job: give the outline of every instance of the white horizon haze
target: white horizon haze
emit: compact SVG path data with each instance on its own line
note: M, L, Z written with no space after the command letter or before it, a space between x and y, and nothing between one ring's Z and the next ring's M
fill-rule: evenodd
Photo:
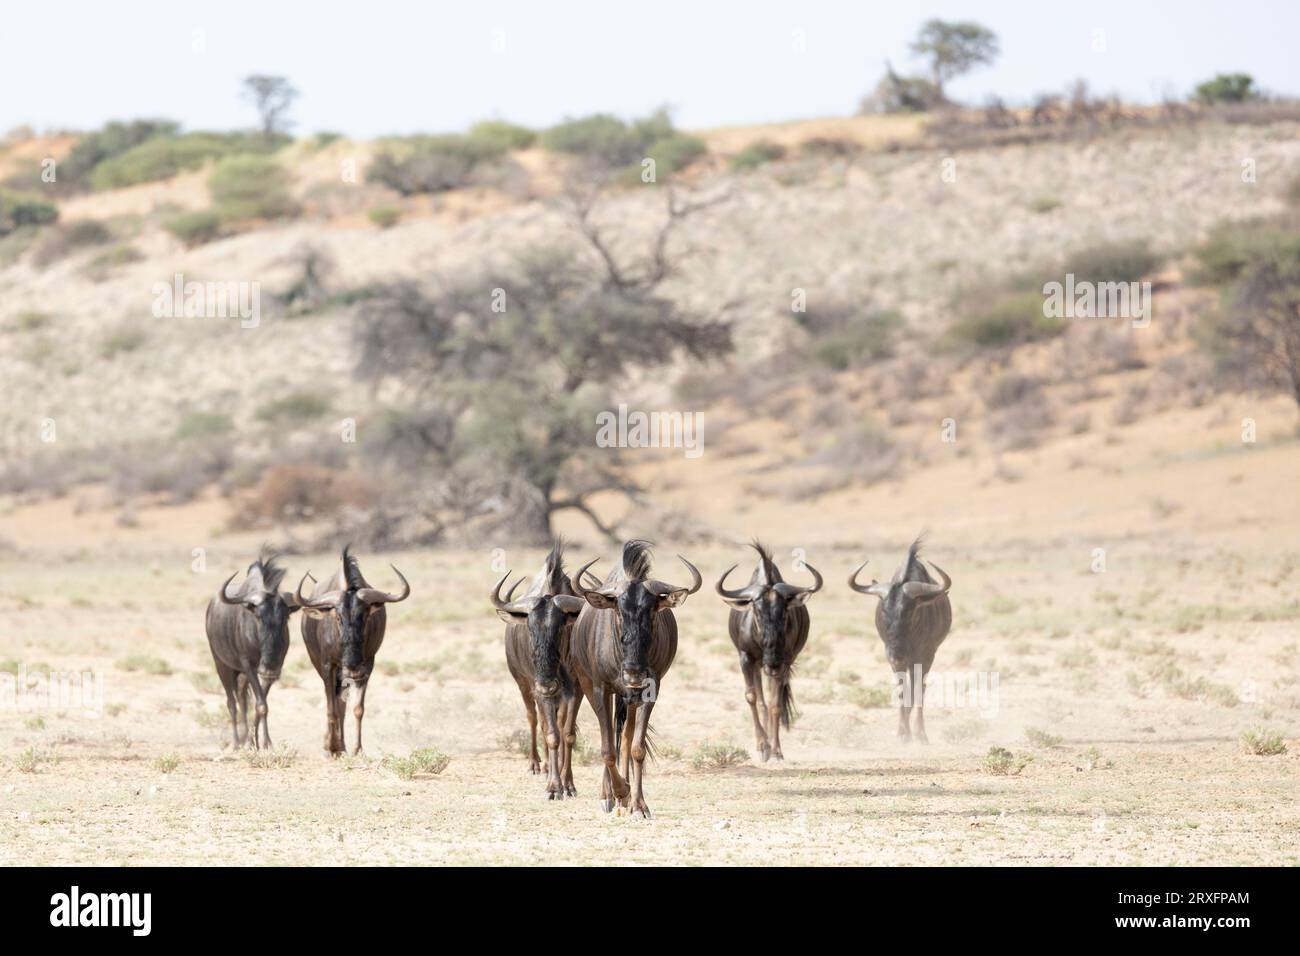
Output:
M928 4L765 0L698 3L664 0L652 7L587 0L541 4L504 0L479 4L341 3L161 2L98 4L78 0L60 7L57 22L41 4L11 4L6 10L6 51L0 62L0 131L26 125L41 131L93 129L112 119L173 118L189 130L251 128L256 118L239 85L249 73L284 74L302 93L290 112L296 135L328 130L359 138L464 129L478 120L498 118L542 128L569 116L605 111L629 118L668 104L679 128L700 129L852 114L890 62L903 73L922 69L907 47L925 19L974 20L996 31L1002 50L996 62L951 82L948 92L959 101L978 104L993 93L1016 105L1083 77L1094 92L1141 103L1189 94L1195 84L1221 72L1248 72L1266 92L1300 95L1300 59L1290 47L1300 32L1300 4L1280 0L1123 3L1113 0L1063 5L1001 0L977 3L935 0Z

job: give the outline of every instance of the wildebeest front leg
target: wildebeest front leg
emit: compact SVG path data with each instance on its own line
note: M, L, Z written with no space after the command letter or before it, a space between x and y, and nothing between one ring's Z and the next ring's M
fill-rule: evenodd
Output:
M612 693L603 686L595 688L592 703L600 725L602 757L604 764L604 773L602 781L602 807L607 812L613 811L615 799L626 800L630 791L628 785L619 775L616 763L617 757L611 708L613 700Z
M369 680L353 684L351 688L352 708L352 715L354 719L355 737L355 742L352 752L354 756L362 753L362 725L366 692ZM340 740L340 750L345 749L342 738Z
M628 703L621 735L619 742L619 763L621 776L626 781L630 781L631 754L634 730L635 713L636 705L634 696L633 701ZM624 808L628 805L628 800L624 798L619 800Z
M902 742L910 742L911 738L910 723L911 706L914 692L910 667L904 667L901 673L895 665L896 680L900 680L899 687L901 694L897 735Z
M557 712L558 703L555 697L548 697L538 702L543 714L547 763L547 778L546 791L550 800L563 799L565 795L561 774L561 756L562 742L559 718Z
M537 774L541 772L541 768L537 737L538 725L537 707L534 703L531 694L525 693L526 704L530 731L529 770L530 774Z
M332 757L342 752L341 730L342 712L339 706L339 692L337 674L334 670L328 669L323 676L326 704L327 727L324 746L324 752L327 757Z
M634 714L629 712L629 725L635 718L635 727L632 740L631 753L633 765L631 816L644 819L650 817L650 812L644 798L643 789L644 764L647 751L646 738L650 714L654 705L654 701L644 701L634 708Z
M250 741L248 721L248 706L249 688L247 678L243 672L237 674L236 685L236 695L239 719L239 727L236 734L237 740L236 746L241 748L247 745Z
M561 772L566 794L571 797L576 795L576 788L574 783L572 770L573 750L576 743L576 718L582 699L581 692L576 690L573 694L565 699L561 706L561 720L563 740L563 748L561 762Z
M255 670L250 671L246 678L255 700L255 716L253 730L253 744L256 749L271 748L267 720L268 713L267 690L262 687Z
M922 743L929 743L925 730L923 713L925 693L925 673L917 673L914 682L915 698L914 702L916 711L915 728L915 738ZM920 665L916 665L916 670L920 671Z
M776 676L764 675L763 679L766 683L767 713L772 757L778 760L783 760L783 755L780 744L780 732L784 693L784 681L788 678L783 673Z
M747 655L742 652L739 656L742 674L745 684L745 698L749 706L753 723L757 750L759 751L762 761L766 762L770 757L771 749L758 705L761 690L757 687L758 679L758 665Z

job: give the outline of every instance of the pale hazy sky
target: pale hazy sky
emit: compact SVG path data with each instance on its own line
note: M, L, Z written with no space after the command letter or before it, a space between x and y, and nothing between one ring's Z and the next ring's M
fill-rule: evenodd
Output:
M697 128L850 113L879 77L887 57L899 69L918 67L906 45L927 17L978 20L1001 36L999 62L952 83L950 94L973 103L994 92L1015 103L1083 76L1097 93L1118 92L1131 101L1153 101L1167 91L1182 94L1215 72L1248 71L1268 91L1300 95L1300 3L1295 0L1094 0L1068 3L991 0L984 2L822 2L815 0L568 2L561 0L429 3L366 1L120 2L6 3L0 69L0 132L23 123L43 129L96 127L108 119L154 116L177 119L190 129L251 126L253 111L239 96L239 78L254 71L286 74L303 93L292 113L298 133L332 130L358 136L462 129L478 119L498 117L540 127L568 116L605 110L629 117L669 103L680 127ZM1103 31L1105 50L1093 50L1097 30Z

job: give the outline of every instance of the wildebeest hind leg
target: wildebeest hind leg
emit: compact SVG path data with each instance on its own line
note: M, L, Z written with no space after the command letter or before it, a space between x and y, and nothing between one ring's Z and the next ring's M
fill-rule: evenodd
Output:
M566 794L571 797L576 795L572 769L573 751L576 741L576 717L582 701L581 691L576 691L562 703L560 715L562 739L561 774Z

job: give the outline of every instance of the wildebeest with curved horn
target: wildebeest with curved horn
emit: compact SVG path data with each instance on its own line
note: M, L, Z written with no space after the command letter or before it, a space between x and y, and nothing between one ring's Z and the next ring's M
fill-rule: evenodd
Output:
M499 590L512 572L508 572L497 583L490 596L498 616L506 623L505 648L508 669L519 687L530 728L530 773L541 772L536 739L539 715L544 725L547 760L547 799L560 799L577 794L572 779L570 736L565 725L578 702L576 684L564 662L573 624L586 603L574 594L563 569L563 544L557 540L526 593L517 600L511 600L518 581L503 601Z
M302 635L311 661L323 681L326 699L327 727L324 750L331 756L345 752L344 720L349 690L352 696L355 725L354 755L363 750L361 733L366 690L376 655L384 639L386 627L386 604L403 601L410 595L410 585L400 571L392 567L402 584L401 594L394 594L370 587L364 578L355 557L344 547L339 568L324 582L317 583L310 598L302 594L302 588L309 574L299 582L297 596L305 611L302 623Z
M650 542L632 539L624 544L621 560L597 589L583 586L582 576L595 561L588 562L570 581L574 589L590 606L583 608L572 630L569 661L580 687L595 712L600 726L604 767L601 791L602 807L609 813L616 800L638 818L650 816L643 792L643 775L649 717L677 652L677 629L673 610L701 588L703 581L698 569L683 557L678 556L693 577L691 587L678 587L649 577L651 565ZM623 774L615 764L620 752L623 760Z
M948 594L951 584L949 576L935 564L934 569L942 579L942 583L936 582L919 559L922 537L918 537L911 545L906 558L888 583L873 582L865 586L857 583L857 576L867 562L863 563L849 578L849 586L857 592L876 596L880 599L875 615L875 626L885 646L887 657L901 694L898 735L903 741L910 741L909 716L914 703L916 708L916 736L922 743L927 742L923 719L924 681L930 670L938 648L945 638L951 626L952 612Z
M270 747L267 695L273 682L278 678L289 646L288 624L290 615L300 607L293 592L280 592L278 588L285 573L273 554L265 550L248 568L244 583L234 592L228 589L238 571L227 579L207 606L205 618L206 631L216 670L226 693L235 748L250 742L247 717L250 689L256 701L254 728L251 743L255 748Z
M742 675L745 682L745 697L751 711L757 747L764 762L772 757L783 759L780 743L780 726L788 727L795 714L791 677L793 664L809 638L810 618L805 602L824 585L822 577L810 564L803 565L815 580L812 587L800 587L785 583L770 552L756 540L751 545L759 556L759 563L745 587L733 590L725 588L725 579L738 565L730 567L717 582L716 591L731 608L728 619L729 635L739 655ZM767 713L766 725L760 713L760 708ZM766 696L763 685L763 677L767 682Z

